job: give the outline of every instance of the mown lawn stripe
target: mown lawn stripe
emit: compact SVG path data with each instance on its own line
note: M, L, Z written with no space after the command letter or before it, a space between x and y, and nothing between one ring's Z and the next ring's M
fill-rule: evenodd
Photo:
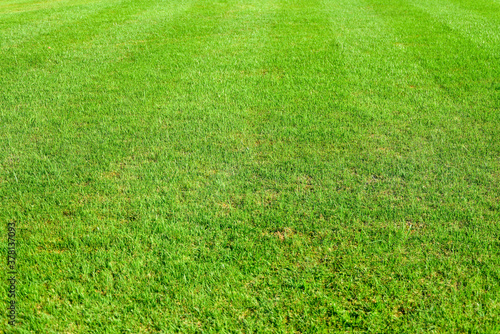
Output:
M4 14L0 34L7 53L0 65L0 135L0 218L17 223L19 247L19 329L34 332L267 332L415 332L486 331L495 329L500 275L498 126L495 89L481 79L494 80L497 73L495 31L497 17L484 1L477 5L440 0L382 2L374 0L211 0L159 1L96 1L78 6L48 0L39 11L33 3L16 2L24 13ZM0 247L6 252L6 236L0 233ZM0 331L7 326L7 317L0 317Z

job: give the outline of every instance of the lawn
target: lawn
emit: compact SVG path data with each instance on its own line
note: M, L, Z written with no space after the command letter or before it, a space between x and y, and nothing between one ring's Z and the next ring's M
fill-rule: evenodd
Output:
M0 251L4 254L0 276L0 333L28 333L489 333L500 332L500 4L499 0L57 0L1 0L0 9ZM16 225L16 325L9 325L8 226Z

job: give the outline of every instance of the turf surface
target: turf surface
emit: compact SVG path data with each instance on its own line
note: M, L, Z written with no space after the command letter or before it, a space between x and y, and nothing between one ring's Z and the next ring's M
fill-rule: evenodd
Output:
M17 223L18 325L9 327L6 311L0 313L0 333L206 333L437 332L500 332L500 2L496 0L220 0L78 0L0 1L0 217L2 224L0 251L7 254L7 223ZM7 273L1 269L0 309L7 310Z

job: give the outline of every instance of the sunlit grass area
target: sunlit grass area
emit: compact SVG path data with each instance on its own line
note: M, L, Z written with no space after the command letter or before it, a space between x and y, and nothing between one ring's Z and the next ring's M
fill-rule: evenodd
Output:
M17 225L17 324L10 327L6 311L0 312L0 333L332 333L340 332L401 333L500 332L500 3L496 0L247 0L92 0L7 1L0 1L0 216L2 223L0 250L7 255L7 223ZM8 310L7 272L1 269L0 310Z

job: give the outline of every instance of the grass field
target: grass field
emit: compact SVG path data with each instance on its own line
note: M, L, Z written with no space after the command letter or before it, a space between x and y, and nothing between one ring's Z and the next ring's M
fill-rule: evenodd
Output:
M500 8L499 0L89 0L1 0L0 5L0 202L2 269L0 275L0 333L315 333L358 332L381 333L494 333L500 331ZM16 223L17 279L17 325L8 325L7 224Z

